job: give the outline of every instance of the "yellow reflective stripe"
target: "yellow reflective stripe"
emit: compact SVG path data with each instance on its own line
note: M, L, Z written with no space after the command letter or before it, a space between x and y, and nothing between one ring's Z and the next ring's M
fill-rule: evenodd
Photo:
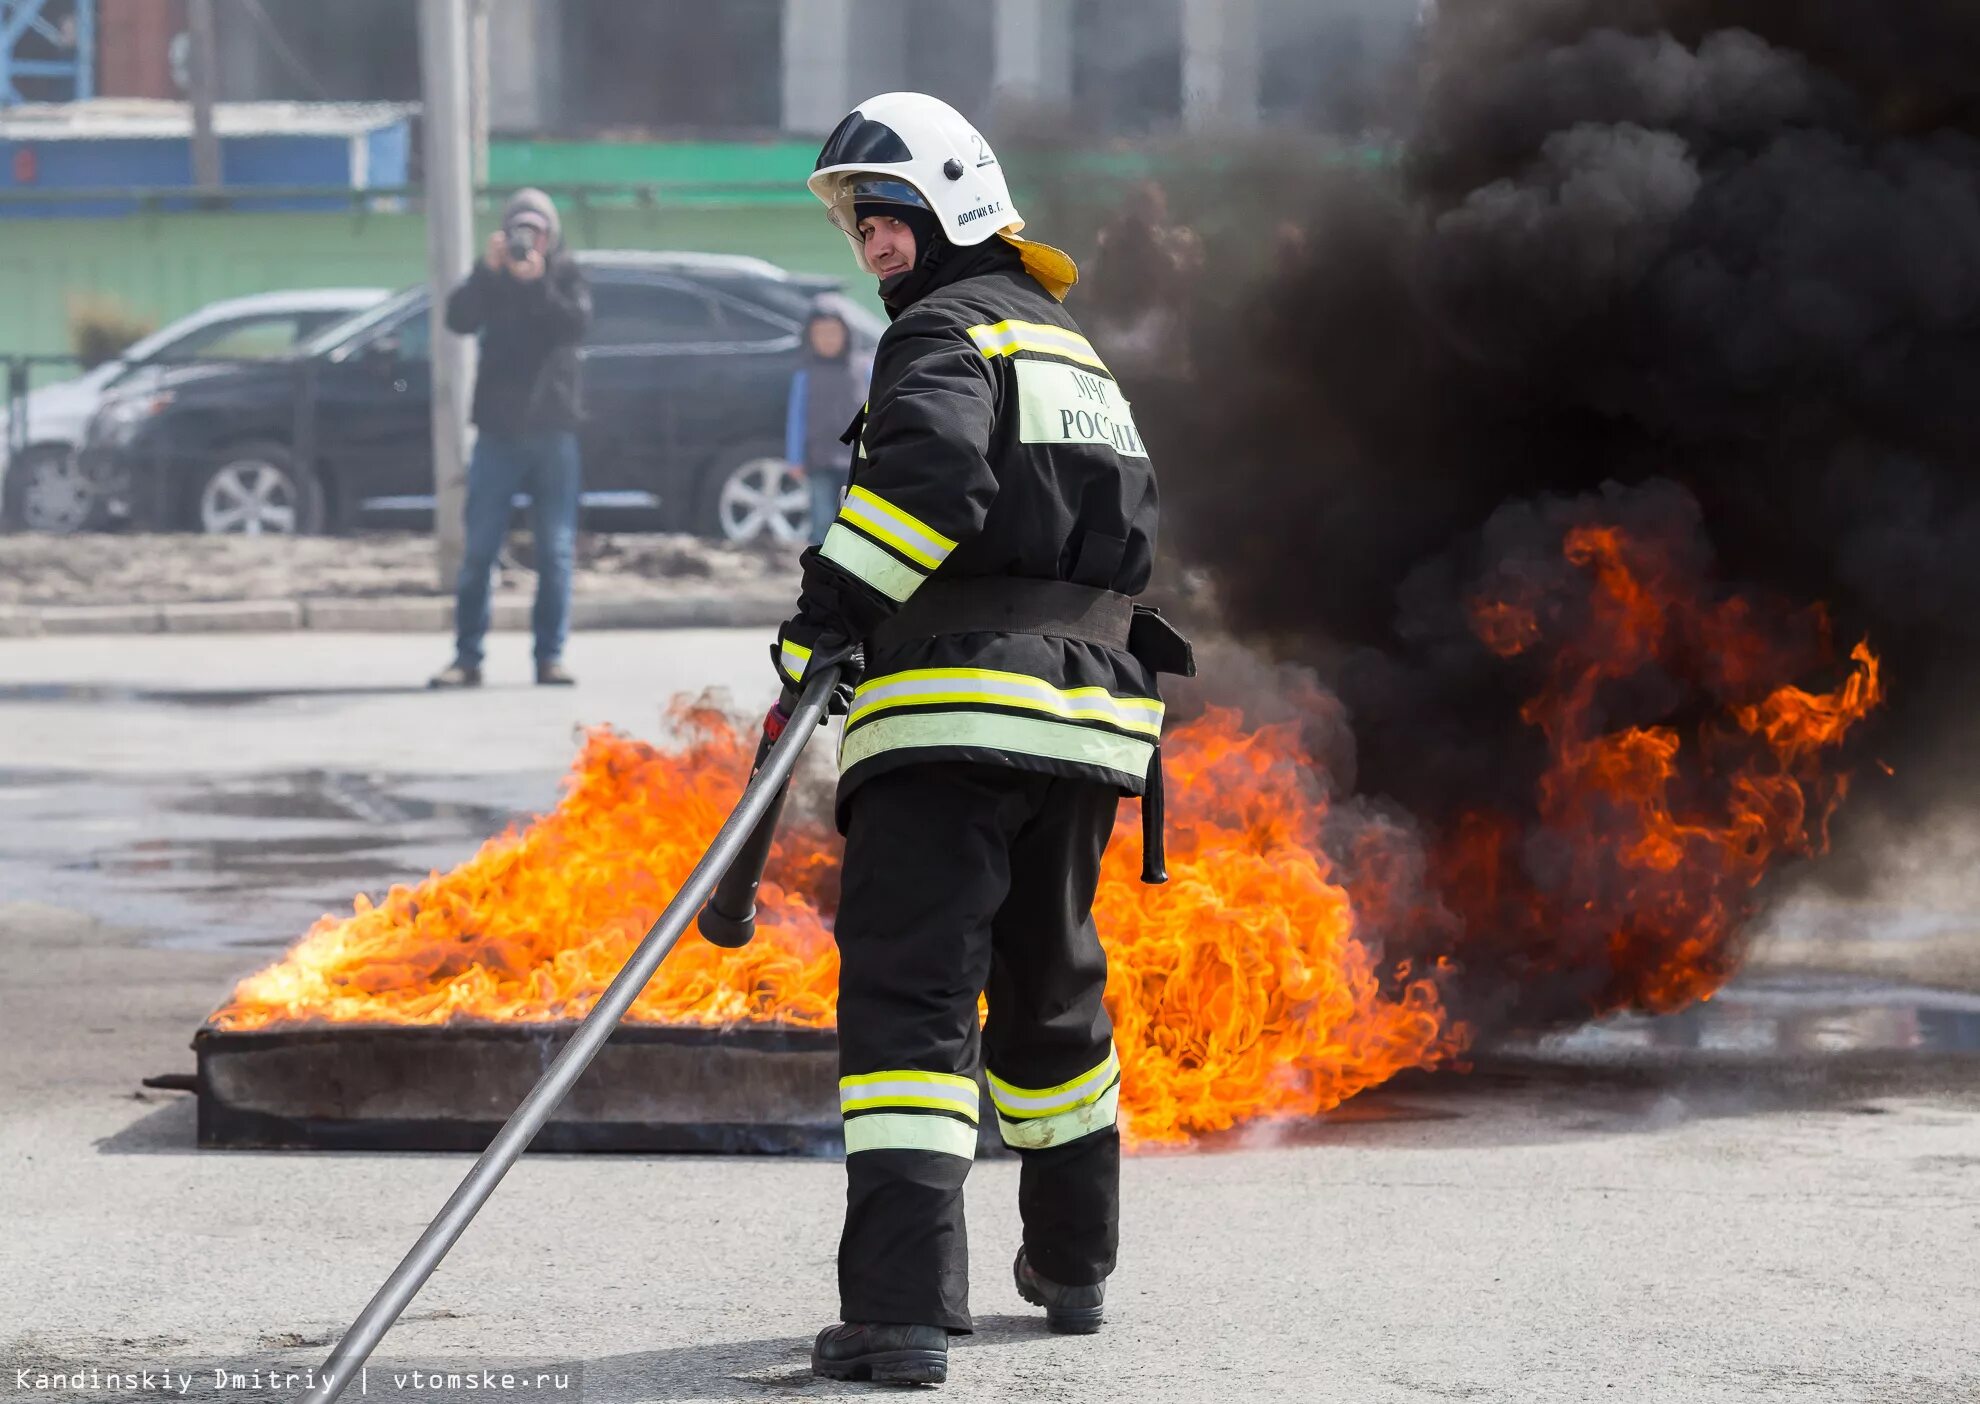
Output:
M978 1119L979 1091L975 1080L955 1075L907 1071L890 1071L840 1079L840 1093L842 1114L885 1107L913 1107L952 1112L968 1117L973 1124Z
M937 531L926 523L894 505L864 487L853 486L848 489L848 502L857 501L888 522L892 528L921 541L931 553L944 557L955 548L957 542Z
M1063 356L1105 370L1104 363L1084 336L1068 329L1050 325L1011 320L968 328L968 334L983 355L990 357L1013 354L1018 351L1030 351Z
M909 1113L870 1113L850 1118L845 1122L844 1135L847 1155L868 1151L893 1149L922 1150L952 1155L974 1160L978 1134L975 1126L946 1116Z
M1108 1088L1098 1100L1071 1111L1041 1118L1014 1121L998 1116L999 1134L1007 1146L1024 1149L1039 1149L1068 1143L1112 1126L1117 1122L1119 1086L1117 1082Z
M819 550L822 557L834 561L856 577L897 602L904 601L915 591L926 577L920 570L899 560L843 524L836 523L829 529Z
M966 1090L972 1098L976 1095L977 1083L965 1075L914 1070L885 1070L874 1073L844 1076L839 1081L841 1090L867 1087L880 1084L908 1082Z
M780 643L780 664L787 677L800 681L812 655L812 650L787 640Z
M1099 1065L1057 1086L1041 1089L1020 1088L999 1078L994 1072L987 1073L992 1099L1001 1114L1014 1118L1043 1116L1062 1112L1097 1100L1117 1077L1119 1070L1117 1050L1111 1046L1108 1055Z
M946 704L989 704L1044 711L1068 721L1099 721L1157 738L1160 734L1165 707L1159 699L1115 696L1102 686L1066 690L1029 675L995 670L960 668L907 670L866 681L856 689L847 725L855 725L871 714L894 707Z
M883 716L844 733L840 756L842 771L872 757L893 750L956 746L978 747L1069 762L1108 770L1138 784L1146 775L1155 747L1152 742L1048 719L966 711Z
M842 1096L841 1107L842 1115L891 1108L909 1108L952 1113L967 1117L972 1125L978 1121L978 1110L974 1102L966 1104L959 1099L933 1095L905 1094L885 1094L848 1099Z
M978 1110L973 1098L967 1104L960 1099L935 1095L903 1094L885 1094L848 1099L842 1096L841 1107L842 1115L876 1110L909 1108L950 1113L967 1117L973 1126L978 1120Z
M839 512L839 520L857 525L862 531L894 547L906 556L930 570L937 568L954 548L954 541L929 530L907 515L889 507L871 493L859 488L851 488Z

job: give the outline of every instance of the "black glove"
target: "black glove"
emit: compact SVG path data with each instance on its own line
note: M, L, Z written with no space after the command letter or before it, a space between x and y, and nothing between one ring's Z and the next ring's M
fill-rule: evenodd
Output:
M771 647L771 658L781 684L795 692L801 692L806 674L814 669L837 664L840 671L825 715L846 715L850 710L855 688L863 673L864 663L863 651L859 645L827 627L813 624L799 616L785 623Z

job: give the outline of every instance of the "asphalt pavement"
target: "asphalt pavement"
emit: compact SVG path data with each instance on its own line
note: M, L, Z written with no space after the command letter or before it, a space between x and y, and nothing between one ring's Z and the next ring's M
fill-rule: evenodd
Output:
M1609 1056L1636 1034L1581 1039L1382 1089L1313 1124L1256 1128L1207 1150L1131 1157L1125 1169L1123 1247L1103 1333L1053 1338L1010 1287L1017 1170L1004 1160L978 1164L969 1189L977 1334L957 1343L943 1396L963 1400L1980 1400L1980 1072L1972 1004L1819 983L1728 992L1731 1007L1808 1006L1792 1048L1689 1035L1650 1060ZM570 652L578 689L529 687L525 637L497 636L486 690L434 696L416 688L446 647L423 636L310 634L0 641L0 1392L36 1400L290 1398L467 1169L467 1156L198 1152L190 1098L140 1087L144 1075L188 1068L190 1032L238 979L354 891L458 861L504 821L552 805L579 726L603 722L658 737L668 698L715 685L752 711L771 689L761 631L579 634ZM808 1338L832 1317L841 1171L832 1160L531 1155L510 1176L377 1355L363 1397L730 1401L869 1393L809 1377ZM1890 1017L1838 1021L1821 1001L1870 1000Z

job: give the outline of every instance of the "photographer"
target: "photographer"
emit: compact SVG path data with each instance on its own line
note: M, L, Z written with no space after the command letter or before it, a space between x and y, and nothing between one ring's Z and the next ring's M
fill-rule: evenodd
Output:
M545 193L527 188L511 198L481 260L448 298L445 325L458 335L479 335L480 355L471 416L479 431L468 469L465 554L457 586L455 660L429 683L436 688L480 686L484 639L489 626L491 574L508 529L514 496L523 491L530 497L538 583L532 618L536 683L567 686L575 680L560 662L568 624L581 469L576 432L581 416L578 345L591 316L589 290L576 263L564 252L557 209Z

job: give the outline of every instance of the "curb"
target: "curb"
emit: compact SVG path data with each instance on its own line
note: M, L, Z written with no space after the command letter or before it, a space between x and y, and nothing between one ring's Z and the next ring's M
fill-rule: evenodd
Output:
M445 597L405 596L361 599L291 599L186 603L67 606L0 606L0 639L45 636L323 631L372 633L445 632L453 629L453 600ZM701 592L663 597L578 597L572 602L571 627L577 630L773 627L790 616L796 591L780 586L777 591L722 594ZM524 598L497 598L492 607L492 628L499 632L527 632L531 626L531 600Z
M452 627L452 601L437 597L386 597L369 599L327 599L302 601L302 628L319 631L360 632L442 632ZM501 626L501 609L494 610L496 627Z
M163 607L154 605L100 605L96 606L52 606L38 610L39 632L54 635L157 633L164 629Z
M0 606L0 638L39 636L42 632L41 614L37 610L8 606Z
M240 602L173 604L162 607L165 632L258 632L291 630L301 627L302 609L296 601Z

